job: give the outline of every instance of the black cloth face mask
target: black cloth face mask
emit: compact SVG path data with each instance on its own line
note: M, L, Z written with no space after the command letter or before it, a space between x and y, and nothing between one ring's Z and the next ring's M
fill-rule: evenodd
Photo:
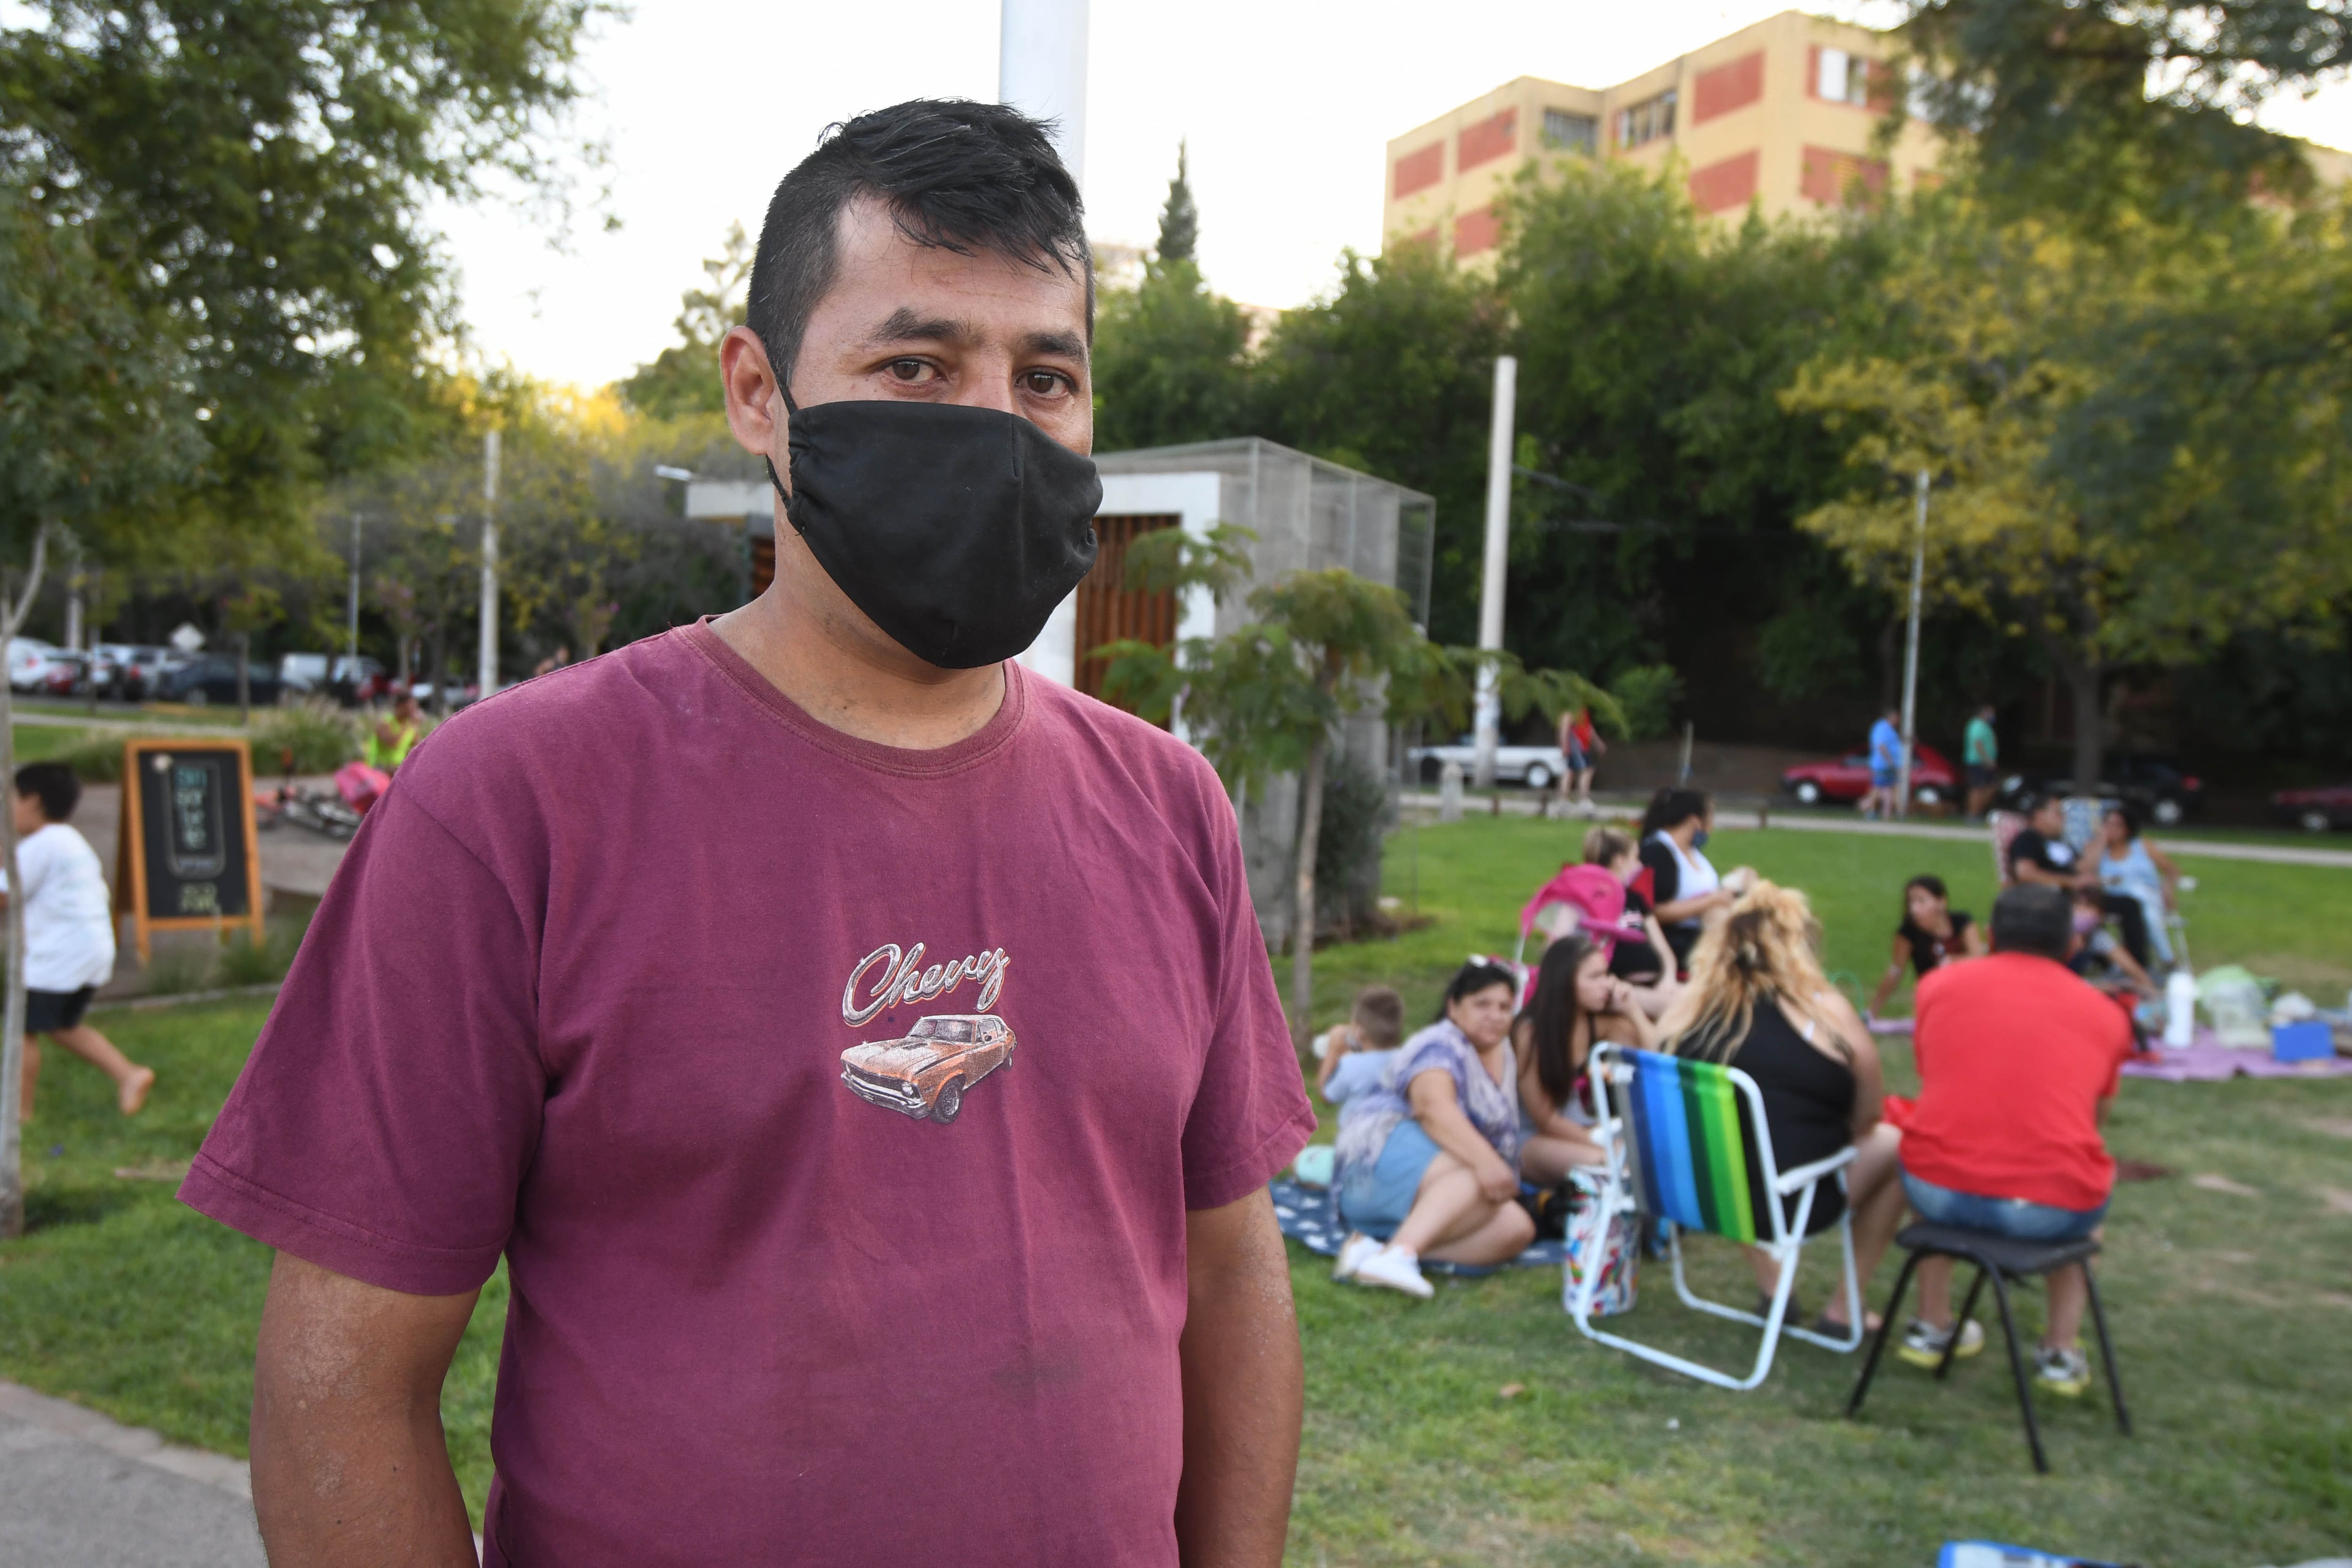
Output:
M916 657L942 668L972 668L1009 659L1032 645L1052 613L1093 566L1098 547L1092 523L1104 494L1096 467L1024 418L996 410L948 404L857 399L799 409L787 393L791 493L768 468L793 528L836 585L880 628Z

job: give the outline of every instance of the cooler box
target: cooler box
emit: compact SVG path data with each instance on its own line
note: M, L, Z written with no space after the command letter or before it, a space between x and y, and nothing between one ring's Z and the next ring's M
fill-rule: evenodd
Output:
M2274 1059L2283 1062L2295 1062L2327 1059L2334 1056L2333 1029L2323 1020L2313 1019L2274 1026L2271 1032Z

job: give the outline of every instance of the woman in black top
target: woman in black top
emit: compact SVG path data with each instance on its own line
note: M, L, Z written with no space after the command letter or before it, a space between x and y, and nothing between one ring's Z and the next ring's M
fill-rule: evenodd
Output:
M1984 955L1988 950L1982 931L1967 912L1949 910L1948 889L1939 877L1927 873L1911 879L1905 888L1905 916L1895 933L1888 967L1883 975L1864 1016L1876 1016L1900 985L1906 960L1916 977L1923 977L1948 961Z
M1817 1233L1834 1225L1850 1201L1853 1208L1857 1274L1865 1289L1906 1209L1896 1158L1900 1134L1881 1121L1884 1077L1871 1037L1849 1002L1823 977L1817 956L1818 929L1803 894L1760 879L1735 899L1727 916L1711 922L1692 953L1690 981L1660 1028L1672 1052L1736 1067L1757 1083L1778 1168L1784 1173L1858 1145L1843 1193L1833 1182L1817 1189L1806 1229ZM1759 1235L1772 1234L1770 1198L1751 1138L1748 1179ZM1848 1329L1847 1304L1841 1290L1816 1321L1821 1331L1843 1334ZM1777 1282L1777 1265L1762 1251L1750 1249L1760 1289L1769 1295ZM1794 1224L1796 1198L1783 1198L1783 1223Z

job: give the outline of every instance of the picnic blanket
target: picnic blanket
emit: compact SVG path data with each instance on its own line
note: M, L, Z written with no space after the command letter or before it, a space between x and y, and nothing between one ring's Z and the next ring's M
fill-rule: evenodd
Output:
M1337 1212L1336 1195L1331 1190L1307 1187L1288 1176L1273 1181L1270 1190L1282 1232L1320 1256L1335 1257L1349 1229ZM1512 1260L1511 1267L1556 1268L1567 1261L1566 1243L1549 1240L1535 1243ZM1495 1272L1492 1267L1451 1264L1424 1258L1422 1262L1423 1272L1476 1278Z
M2303 1062L2280 1062L2267 1049L2238 1048L2221 1046L2212 1029L2201 1025L2195 1030L2190 1047L2179 1049L2160 1048L2134 1056L2120 1069L2124 1075L2171 1082L2221 1081L2241 1074L2258 1079L2352 1076L2352 1059L2339 1056Z

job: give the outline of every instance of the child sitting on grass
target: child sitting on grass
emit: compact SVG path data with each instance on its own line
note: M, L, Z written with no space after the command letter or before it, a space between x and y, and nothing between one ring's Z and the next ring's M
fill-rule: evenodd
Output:
M41 1058L35 1037L43 1034L106 1073L115 1085L120 1111L128 1117L142 1110L157 1076L152 1069L131 1063L102 1034L81 1021L96 989L111 976L115 955L113 917L100 859L86 840L67 823L79 799L80 784L69 767L58 763L36 763L16 773L13 805L18 867L25 895L26 1009L21 1077L20 1121L31 1121ZM0 906L12 891L0 873Z
M1357 993L1349 1023L1334 1026L1314 1039L1314 1052L1321 1063L1317 1079L1317 1091L1328 1102L1340 1105L1355 1094L1378 1086L1402 1039L1402 1005L1401 994L1390 986L1368 986Z

